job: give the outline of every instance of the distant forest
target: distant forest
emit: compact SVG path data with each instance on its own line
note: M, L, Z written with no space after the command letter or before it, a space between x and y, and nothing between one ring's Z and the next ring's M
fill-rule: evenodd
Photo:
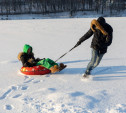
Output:
M106 12L113 14L113 12L118 12L122 11L126 9L126 0L0 0L0 15L6 15L23 14L46 14L53 13L66 12L70 12L71 15L78 11L97 11L95 12L100 13L104 14Z

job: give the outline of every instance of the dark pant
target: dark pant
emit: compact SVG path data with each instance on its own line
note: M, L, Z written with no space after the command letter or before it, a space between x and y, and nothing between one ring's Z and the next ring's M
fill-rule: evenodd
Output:
M93 70L97 65L98 67L98 65L100 62L104 54L99 54L99 52L97 50L93 49L92 50L92 56L91 60L88 65L86 70L85 73L90 73L92 69Z

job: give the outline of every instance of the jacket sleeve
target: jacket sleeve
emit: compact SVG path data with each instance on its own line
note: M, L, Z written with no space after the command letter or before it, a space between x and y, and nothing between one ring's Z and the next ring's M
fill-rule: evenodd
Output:
M33 61L37 63L38 62L42 60L43 59L37 58L34 57L34 53L31 54L32 56Z
M83 35L85 36L83 36L79 39L79 43L80 41L81 43L89 38L93 35L93 32L90 28L86 34Z
M35 61L38 62L44 59L46 58L39 59L41 58L36 58Z
M113 36L113 30L112 27L109 31L108 35L106 37L106 43L105 41L106 46L110 46L112 42Z

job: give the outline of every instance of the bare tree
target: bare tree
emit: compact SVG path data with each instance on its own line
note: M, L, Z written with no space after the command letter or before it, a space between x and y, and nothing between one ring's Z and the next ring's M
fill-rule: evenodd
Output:
M109 11L112 16L113 12L119 12L123 10L125 10L125 0L0 0L0 14L6 14L4 15L13 14L44 14L51 13L66 12L64 11L70 12L71 17L75 12L80 11L97 11L95 12L100 13L104 14L107 10L108 13Z

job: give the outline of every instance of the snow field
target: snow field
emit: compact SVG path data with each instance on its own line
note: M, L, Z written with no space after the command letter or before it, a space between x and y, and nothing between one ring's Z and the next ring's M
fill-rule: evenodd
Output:
M30 44L33 48L36 57L43 58L50 58L55 60L74 46L79 39L90 27L90 23L93 18L84 18L80 19L55 19L33 20L24 20L4 21L0 21L0 46L1 50L0 61L0 113L125 113L126 111L126 87L126 55L125 50L126 46L125 44L126 18L106 18L106 21L112 25L114 32L113 37L113 41L112 45L108 49L108 53L104 57L102 61L98 67L92 72L92 76L87 80L83 80L82 76L90 59L91 55L90 43L92 38L89 39L66 55L60 60L57 62L63 62L68 67L59 73L40 76L28 76L22 75L19 71L22 65L17 59L18 54L22 49L24 44Z

